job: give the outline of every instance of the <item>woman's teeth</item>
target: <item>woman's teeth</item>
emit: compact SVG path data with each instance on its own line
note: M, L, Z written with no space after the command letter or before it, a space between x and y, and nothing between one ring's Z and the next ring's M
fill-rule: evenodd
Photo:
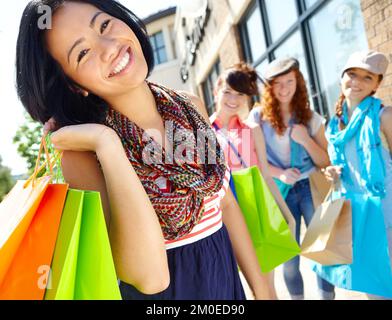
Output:
M124 70L124 69L128 64L130 59L130 55L127 51L126 53L122 59L111 74L115 75L119 73Z

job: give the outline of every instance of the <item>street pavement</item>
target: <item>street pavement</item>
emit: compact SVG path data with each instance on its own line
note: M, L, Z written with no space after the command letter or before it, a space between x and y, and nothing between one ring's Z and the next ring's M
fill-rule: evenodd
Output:
M318 289L316 275L310 268L308 259L301 256L300 263L300 270L303 278L304 286L304 300L320 300L320 297L318 293ZM284 281L283 274L283 264L275 269L275 287L277 294L279 300L291 300L290 296ZM335 300L369 300L367 295L363 293L352 291L336 288L335 291L336 295ZM249 299L253 299L253 296L242 274L241 273L241 278L247 298ZM301 234L302 239L304 235L306 230L304 222L302 223Z

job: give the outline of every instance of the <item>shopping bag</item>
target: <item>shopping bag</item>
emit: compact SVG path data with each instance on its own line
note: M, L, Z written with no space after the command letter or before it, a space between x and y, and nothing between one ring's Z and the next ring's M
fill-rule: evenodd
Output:
M320 170L316 170L310 174L309 178L312 197L314 208L316 208L320 206L326 198L332 186L331 182L329 182L326 178L323 173L320 172Z
M0 300L42 300L44 296L48 277L62 212L67 192L68 186L64 184L49 184L21 243L18 247L16 252L0 286Z
M25 187L26 181L18 181L14 187L6 197L0 204L0 283L2 283L6 274L19 247L35 214L40 203L50 182L50 177L44 177L37 180L34 185L30 184Z
M353 260L351 264L346 264L331 266L324 266L314 262L312 269L319 275L334 285L340 288L362 292L389 298L392 298L392 272L389 254L386 230L385 225L382 208L381 198L352 192L345 194L345 197L351 200L352 210L353 252Z
M306 231L301 247L301 255L306 257L323 265L331 265L348 264L352 263L353 256L352 249L352 218L351 205L350 201L343 198L332 201L328 199L317 208L311 221Z
M260 172L256 166L250 168L238 171L232 173L239 204L249 230L262 272L267 273L273 270L274 268L300 254L300 249L287 224L274 198Z
M45 300L121 300L121 295L119 289L107 231L102 208L100 194L95 192L82 191L69 189L64 208L54 254L51 270L50 285L45 294Z
M44 136L41 141L37 160L33 175L26 181L18 181L10 192L0 204L0 286L1 286L12 262L17 252L42 200L52 178L50 174L41 178L37 178L38 174L48 165L52 174L53 173L52 162L49 155ZM41 153L45 151L46 157L46 161L40 166Z

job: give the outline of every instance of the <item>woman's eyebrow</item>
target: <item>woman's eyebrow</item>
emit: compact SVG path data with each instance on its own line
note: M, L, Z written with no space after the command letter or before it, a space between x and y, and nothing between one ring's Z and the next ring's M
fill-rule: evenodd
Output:
M105 12L99 11L98 11L93 17L90 23L90 28L94 28L95 26L95 22L98 16L104 13Z
M72 53L72 52L76 46L77 46L85 40L85 38L81 38L77 40L70 49L68 53L67 60L68 58L68 64L70 61L70 57ZM97 19L99 15L103 14L105 12L99 11L96 13L95 13L90 22L90 28L95 28L95 24L96 20Z

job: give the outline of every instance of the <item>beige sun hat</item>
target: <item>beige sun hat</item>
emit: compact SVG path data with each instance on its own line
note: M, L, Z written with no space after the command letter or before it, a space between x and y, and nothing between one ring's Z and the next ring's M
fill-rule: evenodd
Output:
M267 66L264 72L262 77L265 83L266 82L270 82L274 79L279 76L287 73L292 70L296 68L298 69L300 68L300 64L298 60L292 57L288 57L290 58L280 58L273 61Z
M372 50L368 51L359 51L352 54L349 58L342 72L342 77L346 71L353 68L358 68L366 70L377 75L385 76L389 63L388 59L383 53Z

